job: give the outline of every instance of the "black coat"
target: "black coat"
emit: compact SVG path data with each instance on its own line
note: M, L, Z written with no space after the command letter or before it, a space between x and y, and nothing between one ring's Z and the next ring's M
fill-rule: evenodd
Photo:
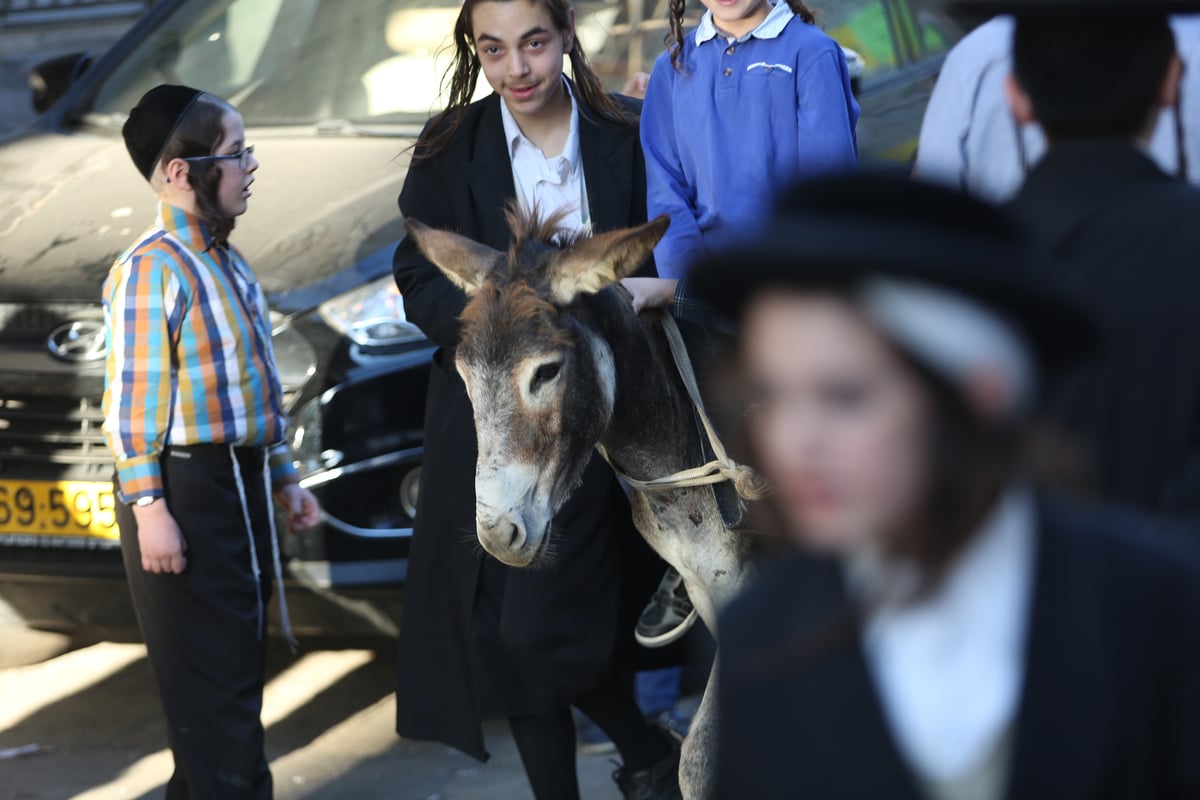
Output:
M394 254L394 273L408 316L437 346L428 389L422 486L410 556L399 648L396 731L407 738L440 740L482 760L487 758L479 719L546 713L590 692L615 669L623 669L634 651L633 627L664 566L636 534L626 498L610 469L596 456L580 488L555 518L555 530L565 532L554 568L513 570L484 555L476 540L474 479L477 449L471 404L453 362L466 295L446 278L406 238ZM502 251L511 239L501 211L515 190L497 94L472 104L449 147L430 158L413 160L398 202L402 213L436 228L453 230ZM589 117L581 108L578 136L593 226L600 232L646 222L644 163L636 126L620 126Z
M1147 528L1158 525L1130 514L1045 500L1039 503L1039 526L1024 683L1016 717L1007 796L1013 800L1086 800L1200 797L1200 556L1186 535ZM831 561L800 556L754 585L725 611L719 624L722 661L718 674L718 797L740 800L771 798L882 798L920 800L916 782L898 751L854 630L840 624L850 613L839 570Z
M1198 450L1200 402L1200 190L1167 175L1132 146L1116 142L1056 144L1033 170L1011 205L1041 246L1054 258L1068 286L1101 312L1109 329L1102 353L1084 368L1047 386L1049 415L1078 437L1095 467L1095 489L1105 498L1159 511L1200 512L1200 454Z

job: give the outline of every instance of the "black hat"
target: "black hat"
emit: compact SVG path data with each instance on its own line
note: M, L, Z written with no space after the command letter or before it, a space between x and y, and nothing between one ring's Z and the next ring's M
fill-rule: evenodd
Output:
M874 278L904 279L961 295L992 311L1024 336L1043 368L1071 362L1091 351L1098 334L1097 318L1053 278L1054 265L1042 262L1030 248L1021 228L1002 210L954 191L892 175L866 174L818 179L802 184L783 197L765 230L745 246L719 253L696 264L688 278L689 293L736 318L754 295L772 287L852 287Z
M180 121L203 92L189 87L163 84L148 91L131 111L122 131L127 149L140 173L149 181L164 148Z
M1062 19L1082 22L1163 19L1171 15L1200 13L1200 3L1196 0L957 0L951 3L951 9L965 15L982 18L1005 14L1015 16L1019 19Z

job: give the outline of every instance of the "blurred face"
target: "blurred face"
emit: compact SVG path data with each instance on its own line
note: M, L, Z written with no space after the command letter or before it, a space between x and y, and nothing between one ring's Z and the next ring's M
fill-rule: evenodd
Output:
M573 46L573 10L571 30L564 32L558 30L546 6L536 0L487 0L476 5L471 17L476 53L484 76L493 90L503 96L510 110L517 119L538 117L544 113L554 113L565 100L562 78L564 56Z
M238 159L229 159L216 162L221 175L217 196L219 206L224 213L231 217L236 217L246 212L251 192L249 188L254 179L254 173L259 165L252 153L245 158L244 170ZM213 155L236 155L246 148L244 125L240 114L231 110L223 118L224 135L214 151Z
M924 484L928 405L918 380L859 315L844 302L827 295L769 292L754 300L745 315L741 337L741 361L750 398L746 421L759 468L772 486L772 498L792 534L808 547L841 556L870 544L881 544L915 516Z
M770 6L767 0L702 0L703 5L712 13L716 27L726 33L739 37L755 29L769 14Z

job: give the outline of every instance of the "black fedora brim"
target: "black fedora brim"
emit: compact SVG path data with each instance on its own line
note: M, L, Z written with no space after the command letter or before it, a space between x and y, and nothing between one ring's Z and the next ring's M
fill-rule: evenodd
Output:
M982 242L978 237L937 226L873 219L820 218L819 213L810 219L778 220L752 243L705 258L694 266L688 280L688 293L735 318L740 318L748 303L759 294L772 289L815 290L831 287L851 287L873 278L893 278L922 282L965 295L998 313L1026 337L1043 368L1052 368L1076 361L1096 348L1101 330L1094 315L1049 279L1054 265L1035 262L1027 249L1017 242L996 241Z

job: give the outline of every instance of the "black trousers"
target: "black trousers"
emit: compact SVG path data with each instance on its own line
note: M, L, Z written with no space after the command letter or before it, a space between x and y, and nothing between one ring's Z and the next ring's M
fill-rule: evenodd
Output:
M532 791L536 800L578 800L579 796L576 762L576 730L570 707L565 706L556 711L537 716L510 717L508 721ZM636 771L646 769L672 754L666 738L647 722L635 700L633 676L614 674L592 694L575 700L575 706L592 720L616 745L626 769Z
M270 497L263 475L264 451L240 448L236 455L250 516L260 578L257 582L252 567L251 545L229 448L221 444L166 449L161 459L166 503L187 541L187 566L182 574L151 574L143 570L133 509L120 503L117 514L128 584L161 697L175 769L166 789L167 800L232 800L272 798L273 785L264 751L264 733L260 718L264 677L265 610L271 591Z

